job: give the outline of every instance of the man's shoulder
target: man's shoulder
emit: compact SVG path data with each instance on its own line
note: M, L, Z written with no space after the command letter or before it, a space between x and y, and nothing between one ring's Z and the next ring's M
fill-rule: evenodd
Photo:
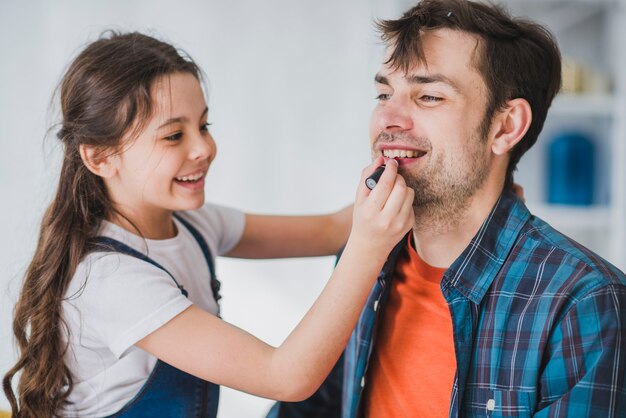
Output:
M549 277L554 287L583 295L603 287L612 286L626 288L626 275L618 268L598 254L552 227L550 224L535 216L531 216L529 220L520 232L516 250L522 259L526 259L529 264L536 264L537 268L549 273Z

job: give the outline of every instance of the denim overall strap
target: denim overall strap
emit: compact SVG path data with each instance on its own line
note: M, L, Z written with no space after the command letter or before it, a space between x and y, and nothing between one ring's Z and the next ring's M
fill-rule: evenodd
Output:
M220 292L221 285L220 281L216 277L214 265L209 247L206 241L199 231L189 222L184 219L178 214L174 213L173 216L185 226L195 239L201 248L210 271L211 279L210 283L215 301L218 302L221 298ZM218 305L218 317L219 315L219 303Z
M136 396L119 411L107 418L171 417L192 418L216 418L219 399L219 386L213 383L205 381L178 369L158 359L156 364L146 381ZM129 255L154 265L167 273L173 280L183 295L187 297L187 292L165 268L155 261L145 255L121 242L107 237L99 236L94 239L94 251L111 251ZM212 261L208 246L197 230L183 221L182 223L188 228L200 246L207 261L211 277L212 291L216 294L216 289L213 284L215 277Z

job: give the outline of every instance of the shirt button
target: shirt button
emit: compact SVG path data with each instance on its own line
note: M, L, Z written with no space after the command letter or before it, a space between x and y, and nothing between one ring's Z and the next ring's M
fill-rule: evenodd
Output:
M487 402L486 407L488 411L494 411L495 409L495 400L493 399L489 399Z
M362 389L365 385L365 377L363 376L361 380L360 386L361 386Z
M375 300L373 306L373 310L376 311L377 311L378 306L379 302L378 300Z

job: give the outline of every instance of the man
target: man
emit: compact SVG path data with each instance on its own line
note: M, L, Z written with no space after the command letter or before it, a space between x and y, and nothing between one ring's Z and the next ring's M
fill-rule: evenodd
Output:
M537 141L550 104L560 85L560 53L549 32L534 23L513 19L497 7L463 0L424 0L397 20L379 22L379 28L388 47L386 60L375 78L379 98L371 120L372 155L399 159L399 172L415 190L414 210L416 218L414 230L392 251L344 354L342 413L343 418L508 416L567 417L626 417L626 279L621 271L530 214L522 201L511 192L513 172L522 155ZM276 405L272 416L330 416L318 399L334 399L327 384L308 403Z

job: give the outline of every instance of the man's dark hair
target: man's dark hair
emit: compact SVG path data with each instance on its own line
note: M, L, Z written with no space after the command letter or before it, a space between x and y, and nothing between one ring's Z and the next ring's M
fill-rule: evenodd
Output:
M495 111L502 108L510 99L521 98L527 100L532 110L532 121L527 133L511 152L505 180L506 187L512 184L514 171L522 155L535 143L544 123L548 109L561 84L561 59L559 49L553 36L547 29L536 23L511 17L501 6L465 0L422 0L397 20L383 20L376 23L384 42L391 47L391 55L386 63L405 72L412 66L425 60L420 37L423 32L446 28L476 35L480 40L480 55L475 63L486 84L488 96L485 117L488 126Z

